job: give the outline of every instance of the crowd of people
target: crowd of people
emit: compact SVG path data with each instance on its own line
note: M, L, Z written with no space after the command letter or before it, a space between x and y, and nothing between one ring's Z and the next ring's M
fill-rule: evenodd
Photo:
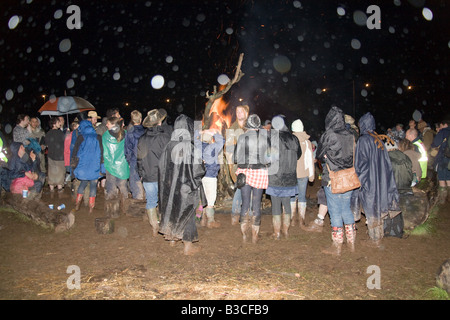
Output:
M371 113L365 114L357 121L335 106L330 109L325 119L325 130L317 143L306 132L301 118L290 122L281 114L263 122L257 114L250 114L248 105L236 106L236 121L228 128L218 129L197 127L193 120L185 115L179 115L171 126L167 122L167 112L163 109L155 109L148 112L144 119L141 112L135 110L130 113L131 122L126 127L118 109L109 109L103 119L94 110L80 115L66 128L64 116L50 118L48 132L42 130L39 118L22 114L18 116L8 157L5 152L4 138L0 141L2 187L8 192L19 193L27 189L30 197L40 197L45 183L51 193L63 191L66 184L74 186L75 212L79 210L83 199L88 200L89 212L94 211L98 187L103 188L105 193L105 211L113 217L118 213L126 213L127 198L145 201L148 218L154 237L161 233L171 244L181 240L184 244L184 254L195 254L199 249L194 243L198 241L196 209L201 209L202 215L200 224L209 228L219 228L220 224L215 218L215 208L218 189L218 174L225 164L235 185L231 212L231 225L240 225L243 241L258 242L261 222L261 204L263 195L271 200L273 238L289 237L289 227L296 224L306 231L322 231L325 217L328 212L331 224L331 246L323 250L324 254L340 255L344 239L351 252L355 251L356 223L364 213L369 237L367 246L380 247L384 234L384 222L401 214L399 204L402 194L413 194L413 187L435 171L439 182L439 202L447 202L450 185L449 120L442 120L434 130L423 120L410 122L406 131L400 123L383 134L376 133L376 121ZM353 167L362 187L342 193L333 193L330 173ZM308 225L305 224L307 182L313 182L317 175L321 177L321 187L317 193L318 211L317 218Z

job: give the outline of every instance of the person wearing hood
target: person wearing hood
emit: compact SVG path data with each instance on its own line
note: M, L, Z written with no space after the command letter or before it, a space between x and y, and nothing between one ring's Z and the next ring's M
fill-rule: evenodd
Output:
M86 120L82 120L79 126L79 135L77 139L71 155L71 164L74 176L80 181L75 202L75 211L79 210L85 189L89 183L89 212L92 213L95 206L95 203L97 191L97 181L100 176L103 149L101 137L96 132L90 121Z
M329 170L337 171L353 167L353 152L355 144L354 137L346 128L343 111L334 105L328 113L325 119L325 130L320 139L317 152L317 157L323 164L322 184L325 192L332 230L331 232L332 244L330 248L322 251L324 253L340 256L345 233L349 249L353 252L355 248L356 229L354 217L350 205L351 196L354 190L339 194L332 193L330 183Z
M10 144L10 149L12 156L8 163L8 176L4 186L5 190L10 191L13 193L20 193L24 190L29 190L29 198L40 198L42 189L45 181L45 174L40 171L40 162L36 152L32 148L27 152L25 146L19 142L14 142Z
M125 156L130 168L129 187L131 194L133 199L144 200L144 189L139 175L137 169L137 145L140 138L141 138L145 131L144 127L141 125L142 119L142 113L137 110L131 111L131 121L126 133L125 138Z
M45 132L42 128L40 119L37 117L32 117L30 120L30 130L31 128L30 138L34 139L40 144L41 148L41 152L39 152L38 156L40 160L40 171L44 173L46 172L45 157L44 149L45 151L44 140Z
M184 255L193 255L201 249L192 244L198 240L198 234L195 219L195 210L200 198L199 191L205 171L201 156L201 152L195 151L194 144L194 121L186 115L182 114L176 118L173 126L174 130L169 141L164 150L159 161L159 194L160 202L159 209L161 216L159 231L171 244L175 244L180 239L184 244Z
M384 144L375 132L375 119L369 111L361 117L359 121L360 135L356 146L355 155L355 169L361 184L361 188L353 194L357 204L352 203L353 210L356 217L360 216L361 206L366 218L369 236L370 240L366 243L370 246L380 248L382 239L384 235L384 224L383 219L389 215L391 219L401 212L399 206L399 195L394 176L390 159Z
M153 236L157 236L159 227L158 222L158 215L157 211L158 201L158 189L159 167L159 161L166 145L169 143L171 136L166 127L161 125L166 116L162 114L156 109L148 112L142 124L146 129L144 133L138 141L136 148L136 162L138 175L142 178L143 187L145 191L146 201L146 212L153 230Z
M117 215L117 202L119 202L123 214L126 214L126 200L128 197L128 192L127 181L129 178L130 172L129 165L125 157L125 136L126 132L123 128L123 120L116 117L111 117L107 119L106 124L108 130L103 134L102 139L104 164L106 172L106 182L105 187L106 191L105 200L112 200L110 201L105 201L106 210L110 215L115 216ZM120 197L118 200L118 189L120 192Z
M307 201L306 203L306 193L308 182L313 182L315 178L315 168L313 147L311 141L309 140L310 136L305 132L302 120L298 119L292 123L291 127L293 134L299 141L301 149L301 156L298 160L296 170L297 174L298 196L291 198L292 224L294 226L295 216L297 212L299 216L299 222L300 228L304 226ZM298 207L296 201L296 200L298 200Z
M288 231L291 221L291 208L290 199L298 193L296 169L297 167L297 160L301 157L302 153L298 139L292 134L286 126L282 116L276 116L272 119L271 142L270 152L272 163L277 169L272 172L268 175L269 180L266 194L271 196L272 212L272 220L274 232L274 239L280 240L280 230L287 239Z
M450 200L450 159L449 155L450 147L449 143L450 137L450 120L447 119L440 122L437 130L438 132L434 138L430 148L436 148L438 151L434 159L433 165L433 169L437 172L437 177L439 182L438 197L438 202L441 204L445 204L446 201Z
M268 155L268 139L267 130L261 130L261 121L258 115L253 114L248 117L246 127L247 131L239 136L236 147L235 158L238 167L236 172L236 176L241 173L246 176L246 184L241 188L242 202L240 217L241 230L243 237L243 241L247 242L247 232L251 225L252 235L252 242L256 243L258 239L261 221L261 207L262 195L264 191L268 186L268 166L270 162Z

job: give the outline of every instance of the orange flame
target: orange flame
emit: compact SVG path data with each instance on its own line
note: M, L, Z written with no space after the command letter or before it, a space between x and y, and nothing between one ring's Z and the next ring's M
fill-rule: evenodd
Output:
M229 103L226 103L223 99L223 97L220 98L215 100L210 110L209 115L211 117L210 128L208 129L216 129L220 132L225 129L230 127L231 125L232 115L226 112Z

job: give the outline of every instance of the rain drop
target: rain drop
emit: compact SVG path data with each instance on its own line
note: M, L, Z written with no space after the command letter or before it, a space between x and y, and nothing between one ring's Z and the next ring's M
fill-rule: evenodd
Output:
M71 43L70 39L66 38L67 39L64 39L60 42L59 47L60 52L68 52L71 48Z
M345 9L341 7L338 7L337 10L338 15L340 16L344 16L345 14Z
M197 21L199 22L203 22L206 18L205 14L201 13L199 13L196 17Z
M164 85L164 77L161 75L156 75L152 78L151 82L151 86L155 89L161 89Z
M117 81L118 80L120 79L120 73L119 72L115 72L113 75L113 79Z
M230 27L226 29L226 33L229 35L232 35L234 31L231 27Z
M10 134L12 131L12 126L10 124L6 124L5 127L5 133Z
M8 89L5 94L5 98L9 101L14 97L14 92L10 89Z
M361 60L361 61L363 64L367 64L368 63L368 59L366 57L362 57Z
M168 86L171 90L172 89L174 88L176 84L175 81L171 80L168 82Z
M352 39L351 42L351 47L356 50L360 49L361 48L361 44L359 40L355 39Z
M222 85L226 85L230 80L228 76L224 74L220 74L222 75L219 75L217 79L218 83Z
M273 59L273 65L275 69L276 70L281 73L285 73L289 71L290 70L292 65L289 59L285 56L278 56Z
M318 115L319 113L318 109L315 108L313 111L313 113L314 115Z
M55 19L59 19L63 16L63 12L60 8L59 10L55 11L54 16Z
M431 21L433 19L433 15L432 11L428 8L424 7L422 11L422 14L427 21Z
M74 80L73 79L69 79L66 83L66 87L69 89L73 88L75 83L74 84Z
M397 93L400 94L404 93L403 92L402 88L398 87L397 89Z
M294 1L293 2L293 6L296 8L301 8L301 2L296 0Z
M20 20L19 16L15 15L11 17L8 23L9 30L10 28L11 30L16 28L20 21Z
M173 61L173 57L169 55L170 56L167 56L165 61L167 62L165 63L172 63Z
M366 26L367 18L366 14L363 12L359 10L358 10L353 13L353 20L357 25L362 26Z
M368 93L367 90L363 89L361 91L361 96L366 97Z
M406 79L404 79L403 82L402 82L405 87L409 85L409 81Z

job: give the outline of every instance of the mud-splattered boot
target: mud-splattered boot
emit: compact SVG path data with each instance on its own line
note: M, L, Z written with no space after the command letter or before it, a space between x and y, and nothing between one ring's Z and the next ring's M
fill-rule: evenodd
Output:
M148 216L150 225L152 226L153 234L154 238L155 237L158 235L159 227L158 221L157 210L156 208L149 208L151 209L146 209L146 212Z
M80 209L81 203L83 198L83 194L77 194L75 202L75 211L79 211Z
M212 207L206 207L206 211L207 221L207 227L210 228L218 228L220 227L220 223L217 221L215 221L215 216L214 218L215 213L215 209Z
M296 218L298 211L297 202L290 202L291 210L291 226L295 226L296 222Z
M274 215L272 216L273 230L274 228L273 238L276 240L280 240L281 234L281 215Z
M345 227L345 231L347 243L347 247L349 248L351 252L355 252L355 248L356 232L356 226L353 222L353 224L346 224Z
M332 233L331 231L332 240L332 244L329 248L322 250L322 253L326 254L330 254L335 256L339 256L341 255L343 240L344 228L340 227L332 227Z
M282 226L281 230L284 237L287 238L289 237L289 233L288 233L291 221L291 215L286 213L283 213L282 216Z
M89 197L89 211L90 215L92 213L95 206L96 197Z

